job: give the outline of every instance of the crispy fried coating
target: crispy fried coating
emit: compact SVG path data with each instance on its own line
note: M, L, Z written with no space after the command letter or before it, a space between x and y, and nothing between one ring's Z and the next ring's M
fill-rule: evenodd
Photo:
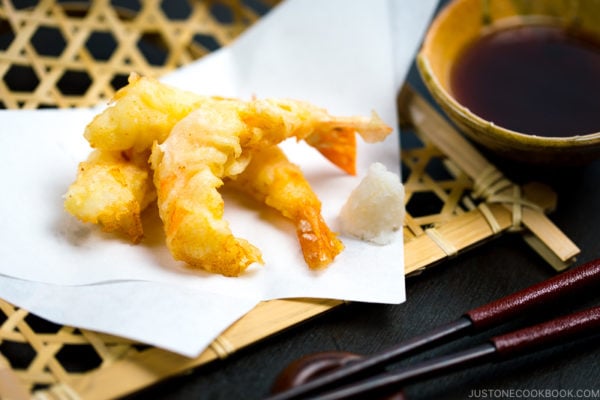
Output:
M92 147L110 152L124 151L137 154L149 150L154 142L162 143L169 134L174 125L191 111L206 102L214 102L220 100L213 97L206 97L163 84L156 80L132 74L129 79L129 84L119 90L113 99L110 106L92 120L85 129L84 135ZM331 119L325 111L309 104L287 100L259 100L247 103L240 102L240 117L250 125L259 127L258 131L287 132L291 129L298 138L302 137L310 145L316 148L336 165L351 174L355 174L356 145L355 128L371 124L370 130L385 134L387 126L374 119L367 120L360 117ZM116 204L117 199L113 199L112 207L103 209L101 219L90 217L88 212L78 211L76 206L71 204L67 209L84 221L106 221L105 226L110 230L124 231L125 221L138 221L137 208L130 205L127 196L119 196L124 203ZM87 199L97 204L103 201L104 194L92 188L97 185L92 172L79 176L77 186L79 191L83 191L88 179ZM138 240L142 235L142 228L136 224L136 228L129 229L132 240ZM267 142L275 143L281 141L281 137L267 138ZM260 135L255 135L259 147L264 144ZM125 174L121 180L131 177L135 180L135 175ZM332 122L337 125L332 130L327 124ZM253 147L254 143L244 143L245 147ZM123 160L119 160L119 168L123 168ZM130 182L129 186L135 186L140 182ZM130 215L125 215L123 210L130 210ZM114 210L114 215L109 215L110 210ZM93 199L95 193L100 199ZM119 225L113 221L122 221Z
M284 216L294 223L298 240L301 246L306 264L312 269L321 269L329 265L344 248L342 243L326 224L321 214L321 202L313 191L299 167L289 161L283 151L278 146L274 145L255 150L252 155L252 160L243 172L227 182L227 186L232 186L251 195L256 199L277 210Z
M167 246L175 259L184 261L190 266L229 276L237 276L253 263L262 263L261 252L245 240L234 237L227 222L223 219L224 203L217 189L223 184L223 178L241 171L245 166L240 139L248 130L237 116L237 104L228 100L206 103L183 119L175 126L163 144L154 146L152 157L152 166L155 171L154 182L157 189L159 213L164 224Z
M294 137L305 142L316 149L331 162L349 174L356 175L356 132L360 135L365 142L372 143L381 141L391 133L392 129L382 121L374 111L370 117L356 116L346 117L332 116L324 109L305 102L287 99L257 99L240 108L240 117L247 125L257 128L262 132L270 132L266 137L256 136L260 141L260 146L276 144L289 137Z
M192 267L229 276L238 276L252 263L262 263L261 251L245 240L234 236L223 218L224 203L218 191L224 179L234 177L244 171L253 157L258 157L253 167L240 181L252 194L294 221L307 264L312 268L320 268L330 263L343 247L324 222L320 214L320 203L296 166L292 166L278 150L265 150L290 137L305 141L346 172L354 175L356 156L356 132L367 142L383 140L392 130L375 114L370 117L333 117L324 110L305 102L291 100L253 99L249 101L201 96L132 74L128 85L118 91L110 106L92 120L85 129L84 136L95 150L81 166L77 178L65 196L65 209L83 221L101 224L105 230L123 233L136 243L144 235L139 214L155 196L165 229L167 244L175 259L184 261ZM149 160L153 171L147 170Z
M76 180L71 186L65 196L65 209L82 221L102 225L105 231L122 233L135 243L139 242L144 234L139 214L156 195L148 162L149 156L153 142L162 142L168 135L175 124L203 101L204 97L160 83L156 80L132 74L129 78L129 84L119 90L115 95L109 107L95 117L85 128L84 136L95 150L90 155L87 161L81 163Z
M194 93L186 91L163 84L156 80L132 74L129 78L129 84L117 91L109 107L99 114L89 123L84 132L84 136L93 148L111 151L131 150L138 152L151 149L152 144L156 141L160 143L166 138L173 127L176 123L201 103L205 98Z
M336 125L336 119L323 110L304 102L264 100L243 101L224 99L214 99L205 101L176 125L163 143L153 147L152 166L155 171L154 182L157 188L159 213L165 226L167 245L175 258L195 267L229 276L237 276L251 264L262 260L260 251L246 240L234 237L223 218L224 204L217 190L223 183L223 179L237 175L243 171L256 153L293 136L300 140L317 133L319 138L332 138L326 131L344 129L354 125L368 135L385 135L387 130L360 119L343 119ZM326 237L325 242L330 248L321 254L314 248L323 244L313 237L315 230L321 231L324 223L320 217L320 205L309 185L302 185L299 177L294 175L294 169L286 163L288 175L271 181L273 192L281 192L269 199L274 207L289 214L297 223L302 244L307 250L306 256L313 268L323 267L339 252L341 244ZM286 194L297 196L295 201L311 192L307 199L311 207L292 216L291 209L284 206ZM277 164L281 161L276 153L266 154L263 162ZM275 186L285 184L290 178L296 180L287 188Z
M106 232L116 232L126 235L134 244L141 240L143 233L140 214L156 196L152 180L152 175L147 161L148 153L114 152L96 150L91 153L86 161L80 162L76 179L71 185L65 195L64 202L65 209L82 221L101 225Z

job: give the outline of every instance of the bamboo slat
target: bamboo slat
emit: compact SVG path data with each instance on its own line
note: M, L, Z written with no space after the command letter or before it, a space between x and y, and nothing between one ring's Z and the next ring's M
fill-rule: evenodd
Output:
M489 171L489 176L494 176L490 180L490 187L497 185L501 190L491 191L487 196L487 201L499 201L507 207L520 206L520 201L526 199L520 196L512 197L506 192L505 187L514 188L516 185L506 179L447 121L409 87L405 87L400 95L400 114L417 128L427 132L428 139L441 151L454 161L473 181L475 186L481 177ZM517 224L521 223L535 235L529 237L528 243L558 270L564 269L574 261L574 257L580 252L579 248L562 232L551 222L540 207L531 207L526 205L520 209L521 215Z
M435 228L441 237L454 247L458 252L463 251L472 246L485 240L493 238L495 234L486 219L478 209L464 213ZM405 273L409 274L431 266L448 257L453 256L453 254L447 254L429 235L425 234L405 243ZM500 205L490 205L491 210L500 227L500 231L504 231L511 227L511 219L510 212Z
M220 335L199 357L192 359L181 356L156 348L134 353L127 357L123 357L112 364L110 368L103 368L92 374L77 376L66 382L82 399L108 399L134 392L169 377L206 363L222 358L263 338L279 332L298 323L309 319L343 303L336 300L299 299L295 300L279 300L260 303L257 307ZM129 379L118 379L126 375Z

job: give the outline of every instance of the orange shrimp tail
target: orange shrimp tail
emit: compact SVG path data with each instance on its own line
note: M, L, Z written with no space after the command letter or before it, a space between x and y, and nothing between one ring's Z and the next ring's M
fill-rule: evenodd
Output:
M350 175L356 175L356 139L355 130L351 128L342 128L338 127L333 129L325 129L316 131L305 139L308 144L315 148L325 157L334 164Z
M298 221L296 221L297 235L305 261L310 269L321 269L327 267L344 248L343 244L329 228L319 213L310 211L313 210L308 208L304 210L305 215Z

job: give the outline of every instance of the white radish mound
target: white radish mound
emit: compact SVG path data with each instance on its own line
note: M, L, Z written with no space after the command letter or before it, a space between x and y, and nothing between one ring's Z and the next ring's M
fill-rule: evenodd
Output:
M385 245L391 243L395 237L394 233L402 227L405 214L404 199L404 188L398 175L388 171L382 163L375 163L370 166L367 174L352 192L340 212L340 228L342 234L381 245Z

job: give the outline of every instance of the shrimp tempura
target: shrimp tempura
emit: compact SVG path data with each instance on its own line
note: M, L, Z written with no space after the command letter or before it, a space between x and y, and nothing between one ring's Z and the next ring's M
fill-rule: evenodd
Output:
M147 161L149 153L113 152L96 150L91 153L86 161L80 163L76 180L69 188L66 194L64 203L66 210L82 221L101 225L105 231L122 233L135 243L141 240L143 233L140 214L156 196L152 181L152 174Z
M370 121L342 119L339 125L335 123L336 119L323 110L303 102L256 100L245 102L237 100L207 100L178 123L163 143L153 148L152 165L155 170L154 183L157 188L159 212L165 227L167 245L175 259L186 261L190 266L235 277L243 272L250 264L261 261L260 251L245 240L234 237L223 218L224 204L217 190L223 183L224 178L235 176L244 170L254 153L291 137L305 139L315 133L322 137L332 137L325 132L347 127L354 122L363 135L385 137L390 129L384 125L373 125ZM328 256L321 260L314 260L315 250L312 246L319 243L307 239L313 229L320 229L319 216L294 215L295 222L302 223L308 217L313 224L310 228L301 226L300 231L309 235L301 240L308 251L307 256L312 266L321 267L335 257L338 243L332 245ZM284 199L277 199L274 204L278 209L288 211L283 205ZM312 203L312 211L320 209L320 204ZM297 187L307 191L309 185Z
M155 141L161 143L167 136L176 123L199 105L206 98L193 93L163 84L155 80L133 74L129 78L129 84L118 90L111 102L110 106L92 120L85 129L84 136L93 148L111 151L133 150L135 152L149 151Z
M252 155L252 159L247 168L240 174L227 182L227 185L240 189L251 195L258 200L279 211L284 216L292 220L296 227L297 238L301 246L305 261L311 269L320 269L328 266L343 249L343 244L329 228L321 215L321 202L311 188L299 167L289 161L282 150L276 146L270 146L263 149L255 150Z
M356 146L355 134L359 133L366 142L380 141L392 131L375 113L370 117L333 117L324 110L307 103L291 100L240 100L201 96L132 74L128 85L118 91L110 106L94 118L83 133L95 151L81 166L78 176L66 195L65 209L83 221L103 225L105 230L125 233L134 242L138 242L143 234L140 212L157 196L160 216L164 223L168 246L174 257L195 267L229 276L240 275L250 264L262 262L260 251L246 240L234 237L223 217L223 201L218 192L223 180L241 174L253 157L258 158L245 177L247 189L295 222L307 264L313 269L328 265L342 249L342 245L322 220L319 201L306 182L287 161L264 150L290 137L305 141L346 172L355 174ZM283 176L266 182L270 187L253 188L263 178L251 174L277 169ZM300 205L300 192L309 206L304 211ZM292 196L293 202L286 204L286 196ZM287 180L288 188L278 186ZM147 162L152 164L153 171L148 169ZM318 239L312 240L313 232Z
M235 103L224 101L217 104L204 104L177 124L162 145L155 146L151 159L154 170L154 182L157 189L159 213L164 225L167 245L175 259L184 261L190 266L229 276L237 276L251 264L257 262L262 263L261 252L245 240L234 237L227 222L223 219L224 205L218 189L223 183L223 178L240 172L244 166L240 138L248 129L238 118Z

